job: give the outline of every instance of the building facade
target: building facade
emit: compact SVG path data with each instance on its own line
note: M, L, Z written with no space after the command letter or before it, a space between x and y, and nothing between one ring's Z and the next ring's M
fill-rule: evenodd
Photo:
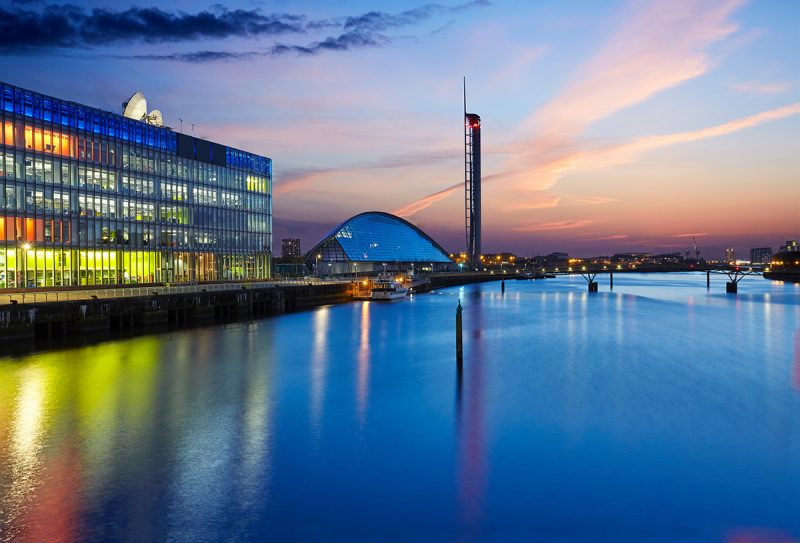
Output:
M123 285L260 279L269 278L272 228L272 166L271 159L175 132L171 129L0 83L0 207L0 289L103 285Z
M300 239L296 238L286 238L281 240L281 258L287 262L294 259L301 259L302 257Z
M759 263L764 264L769 264L772 259L772 249L769 247L762 247L760 248L752 248L750 252L750 262L753 264Z
M728 248L726 249L725 250L725 261L729 263L735 263L736 259L735 254L735 252L733 248Z

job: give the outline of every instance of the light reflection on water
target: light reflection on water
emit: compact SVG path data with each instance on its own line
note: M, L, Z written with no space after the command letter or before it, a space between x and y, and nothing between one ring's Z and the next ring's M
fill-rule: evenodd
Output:
M724 294L724 282L705 289L705 275L616 275L613 293L601 280L599 294L588 294L582 278L507 282L504 294L497 283L452 288L398 303L352 303L245 324L127 340L0 361L0 541L167 540L371 540L392 537L402 540L667 541L789 541L800 538L800 292L796 286L747 278L736 297ZM459 298L464 306L464 368L458 375L454 359L453 315Z

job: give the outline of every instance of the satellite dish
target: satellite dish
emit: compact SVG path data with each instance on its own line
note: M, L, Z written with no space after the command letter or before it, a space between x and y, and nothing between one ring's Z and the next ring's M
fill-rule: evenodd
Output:
M152 125L159 126L164 126L162 113L157 109L156 109L151 111L151 112L147 114L147 123Z
M141 92L137 91L127 101L123 102L123 116L137 120L142 120L147 114L147 103L145 97Z

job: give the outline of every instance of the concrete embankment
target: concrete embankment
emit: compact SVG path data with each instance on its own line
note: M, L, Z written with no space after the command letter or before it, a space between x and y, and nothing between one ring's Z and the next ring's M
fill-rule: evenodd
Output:
M248 319L306 309L321 305L349 301L352 297L350 283L321 283L301 285L245 287L233 284L229 290L205 291L201 288L193 292L174 292L153 290L154 294L149 295L79 300L15 303L0 306L0 343L24 339L48 339L110 333L116 331L151 331L164 330L171 326L187 326Z
M103 338L115 333L124 334L148 333L175 328L239 321L313 308L322 305L352 301L355 284L348 282L318 282L291 285L268 283L245 285L214 285L214 290L200 286L194 288L139 288L130 290L140 295L129 295L122 289L116 289L116 297L93 296L89 299L54 300L51 292L43 302L33 293L28 293L24 301L13 300L0 306L0 343L7 344L18 341L77 339L93 337ZM485 273L469 274L438 274L431 277L423 292L433 289L487 281L501 280L502 276Z
M794 270L790 271L786 271L776 272L777 271L765 272L762 274L765 279L788 282L796 283L800 283L800 270Z

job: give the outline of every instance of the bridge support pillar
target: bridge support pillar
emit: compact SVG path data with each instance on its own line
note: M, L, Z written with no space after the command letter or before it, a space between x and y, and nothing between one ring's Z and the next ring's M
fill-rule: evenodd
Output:
M710 270L707 270L707 289L710 289Z
M610 281L610 289L613 290L614 284L614 279L613 272L611 272L609 273Z
M735 282L727 282L726 285L726 293L737 293L738 291L738 284Z
M591 292L598 292L598 283L593 281L588 283L588 291Z
M456 311L456 360L458 369L460 370L462 366L463 362L462 332L462 307L459 299L458 305Z

